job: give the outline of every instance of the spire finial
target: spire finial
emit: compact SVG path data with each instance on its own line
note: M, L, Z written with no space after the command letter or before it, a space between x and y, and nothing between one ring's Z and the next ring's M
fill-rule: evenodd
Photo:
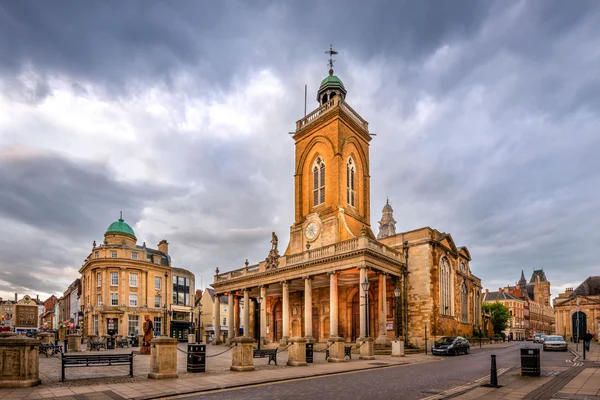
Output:
M125 221L123 219L123 213L121 210L120 215L119 221L121 222Z
M333 49L331 43L329 51L324 52L327 54L329 54L329 60L328 64L330 69L329 70L329 75L332 76L334 71L333 70L333 65L335 61L332 57L334 55L339 53Z
M389 204L389 196L386 196L386 204L390 205Z

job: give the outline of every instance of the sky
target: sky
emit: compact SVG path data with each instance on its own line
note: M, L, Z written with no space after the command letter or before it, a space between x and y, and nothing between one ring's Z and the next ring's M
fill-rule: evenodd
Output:
M528 280L533 270L544 268L554 295L600 272L597 251L600 236L600 46L600 4L596 1L371 1L305 1L301 2L241 1L0 1L0 297L61 295L76 277L95 240L100 243L106 228L122 214L135 231L139 242L155 248L160 240L168 239L173 265L195 272L197 288L212 283L215 268L225 271L264 260L271 246L271 232L275 230L285 250L293 217L294 123L304 115L304 84L308 87L308 112L317 107L316 90L328 71L326 51L331 44L338 53L334 68L348 91L346 101L369 122L370 131L377 134L371 142L371 217L375 234L383 205L389 196L399 232L427 226L450 233L458 246L467 246L472 256L471 269L489 289L516 283L523 269Z

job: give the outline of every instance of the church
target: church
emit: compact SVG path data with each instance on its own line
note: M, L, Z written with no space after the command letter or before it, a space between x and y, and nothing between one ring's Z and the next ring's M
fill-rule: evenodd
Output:
M281 255L277 236L273 232L272 247L264 261L226 272L216 271L213 285L216 302L214 312L215 331L219 332L222 319L228 322L226 342L240 335L240 302L243 301L243 321L249 321L243 335L265 343L280 342L283 346L292 337L304 337L312 342L375 340L376 345L389 345L391 338L400 338L409 346L423 348L424 340L447 335L470 335L481 326L481 281L472 272L470 266L471 257L467 248L456 246L451 235L428 227L397 233L391 204L384 205L377 236L373 232L371 221L369 147L372 139L368 122L346 102L347 91L341 79L335 75L331 58L329 75L322 80L317 93L317 108L298 121L293 137L295 144L295 212L288 246ZM219 295L228 295L233 301L226 316L220 316Z

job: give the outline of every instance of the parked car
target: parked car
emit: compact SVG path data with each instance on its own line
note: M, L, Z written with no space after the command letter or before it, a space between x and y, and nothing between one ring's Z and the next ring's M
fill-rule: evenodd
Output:
M568 344L562 336L558 335L551 335L547 336L543 344L543 350L546 351L551 350L555 350L568 351Z
M526 338L526 341L533 341L534 339L534 337L532 336L530 336Z
M470 345L467 339L459 336L454 337L443 337L436 341L432 349L432 353L435 355L452 355L454 356L460 353L469 354L470 350Z
M543 337L544 335L540 333L536 333L534 336L533 341L535 343L543 343Z

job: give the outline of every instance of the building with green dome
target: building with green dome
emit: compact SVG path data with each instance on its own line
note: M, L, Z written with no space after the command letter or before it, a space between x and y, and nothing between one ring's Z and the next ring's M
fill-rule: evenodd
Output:
M148 247L145 242L139 245L134 229L124 220L121 212L120 218L109 225L105 232L102 244L93 243L91 251L80 269L83 293L81 302L84 315L83 336L101 335L119 335L137 338L142 333L142 328L146 315L153 323L155 337L164 334L183 340L194 330L195 279L194 274L187 270L173 267L169 251L169 243L165 240L160 241L156 249Z

